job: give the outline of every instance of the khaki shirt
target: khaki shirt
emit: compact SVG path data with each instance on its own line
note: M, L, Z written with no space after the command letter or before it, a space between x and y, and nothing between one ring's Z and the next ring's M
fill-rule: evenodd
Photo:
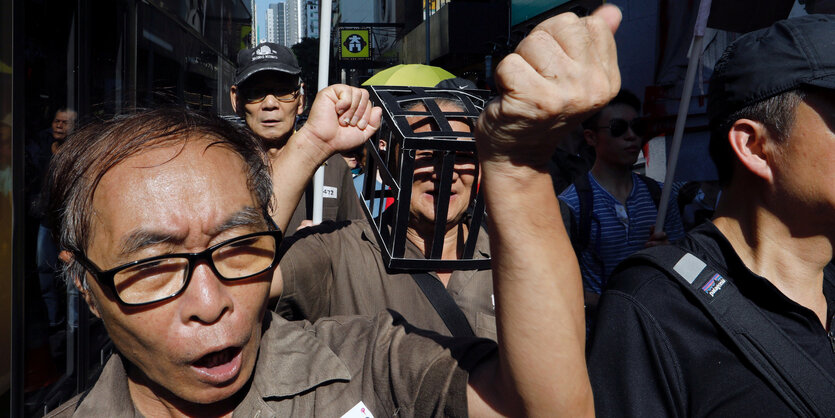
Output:
M382 313L374 317L343 317L329 318L312 325L308 322L289 322L270 312L265 318L265 328L251 385L243 387L248 391L233 413L234 417L341 417L361 402L374 417L467 416L467 373L488 357L494 355L496 346L492 342L478 339L454 339L426 333L403 323L401 318ZM93 388L67 402L47 415L57 417L142 417L131 400L124 360L115 353L108 361Z
M324 166L322 221L343 221L364 218L364 214L355 188L350 170L344 160L338 153L327 159ZM307 204L312 201L312 196L308 196L308 191L312 191L312 178L311 183L305 190L291 218L284 236L289 236L295 233L303 220L312 219L312 202L309 209Z
M451 332L409 273L387 273L372 227L367 220L355 220L348 223L330 223L311 228L290 245L280 262L283 284L283 291L276 310L288 319L306 319L312 321L335 315L374 315L389 308L404 316L409 323L417 327L449 336ZM459 270L452 273L446 289L464 313L477 336L496 340L496 331L491 270ZM481 230L476 245L475 258L489 258L489 241L486 233ZM411 258L424 258L417 247L407 240L406 255Z

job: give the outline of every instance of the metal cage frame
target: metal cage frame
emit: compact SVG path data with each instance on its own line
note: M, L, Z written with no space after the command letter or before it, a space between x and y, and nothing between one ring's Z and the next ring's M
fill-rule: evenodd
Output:
M367 154L366 173L361 192L361 203L381 249L383 259L387 268L395 270L481 270L490 268L490 258L474 259L475 246L485 217L484 202L478 186L478 181L474 182L469 209L469 232L461 259L442 260L443 240L448 212L456 152L468 152L477 157L475 140L472 132L454 130L449 122L452 118L468 120L474 126L487 100L489 92L482 90L456 90L432 88L389 86L368 86L372 102L383 109L383 121L379 132L366 143ZM406 258L405 254L416 150L430 150L443 155L435 202L435 228L429 258ZM430 117L438 130L415 133L408 119L417 116ZM452 100L464 107L463 112L442 112L438 101ZM387 140L385 156L380 154L377 143L381 139ZM407 110L403 108L418 102L423 103L423 109ZM385 201L394 197L394 202L387 209ZM377 173L382 181L383 187L377 188ZM476 180L480 167L476 164ZM395 173L390 172L392 167L398 167Z

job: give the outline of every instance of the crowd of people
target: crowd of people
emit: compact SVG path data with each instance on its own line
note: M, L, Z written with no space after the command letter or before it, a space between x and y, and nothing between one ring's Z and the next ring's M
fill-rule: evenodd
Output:
M835 38L835 16L813 15L789 19L739 38L723 55L709 83L710 151L719 171L719 183L696 183L669 205L663 232L654 230L663 185L633 170L648 135L639 99L621 87L614 36L621 18L618 8L605 5L586 18L564 13L539 24L495 70L498 95L486 103L471 100L467 82L407 91L393 110L372 90L334 84L307 98L295 55L283 46L266 42L240 52L230 99L239 123L181 108L155 108L81 126L65 139L75 114L67 108L56 113L49 153L32 160L50 167L43 182L42 233L54 242L50 280L56 268L104 327L115 349L92 387L52 411L49 416L571 416L832 416L835 384L835 278L830 271L833 233L828 227L835 204L835 191L825 179L834 166L835 44L817 41ZM324 165L323 224L312 225L313 172ZM39 280L47 306L56 284ZM50 326L68 320L52 308ZM308 104L310 116L302 127L295 122ZM370 194L387 202L375 212Z

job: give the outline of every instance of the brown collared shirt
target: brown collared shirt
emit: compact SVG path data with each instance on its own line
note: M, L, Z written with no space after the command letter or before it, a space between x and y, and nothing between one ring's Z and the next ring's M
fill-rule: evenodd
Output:
M338 153L327 159L324 165L322 220L327 221L343 221L364 218L365 216L355 189L351 172L344 160ZM293 214L284 235L289 236L295 233L303 220L312 219L312 196L308 194L312 191L312 179L304 191L298 205Z
M411 276L407 273L387 272L382 256L371 226L363 219L348 223L324 224L305 232L301 238L291 244L281 260L280 265L283 281L283 292L276 310L288 319L306 319L312 321L335 315L374 315L389 308L404 316L409 323L417 327L449 336L451 332ZM446 289L464 313L477 336L496 340L496 331L491 270L459 270L452 273ZM477 258L489 258L489 240L483 230L478 237L475 254ZM410 242L406 244L407 258L422 258L420 251Z
M494 342L475 338L453 339L415 329L398 318L384 312L374 317L338 317L325 319L314 324L307 322L289 322L271 313L265 317L266 323L251 384L243 388L248 391L232 415L236 417L340 417L360 404L375 417L467 416L466 388L469 371L496 352ZM124 361L120 355L113 354L93 388L83 395L79 395L50 413L49 417L142 417L131 400Z

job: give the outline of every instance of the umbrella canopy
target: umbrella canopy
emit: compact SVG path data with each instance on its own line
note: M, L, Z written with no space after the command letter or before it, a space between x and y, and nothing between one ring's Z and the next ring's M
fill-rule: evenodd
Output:
M429 87L434 87L440 82L444 80L454 78L455 75L439 67L420 64L401 64L386 69L379 72L362 84L364 86L375 85L398 86Z

